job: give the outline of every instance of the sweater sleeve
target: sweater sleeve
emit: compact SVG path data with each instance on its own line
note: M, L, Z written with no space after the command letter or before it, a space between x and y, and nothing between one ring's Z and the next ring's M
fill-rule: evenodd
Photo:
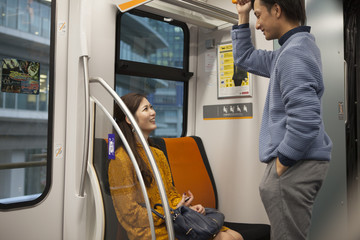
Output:
M286 125L286 132L284 137L278 148L279 155L279 159L284 165L289 166L293 165L296 161L302 159L319 134L322 121L321 114L321 97L323 90L321 67L316 56L309 51L304 51L303 47L293 47L283 54L278 63L280 67L278 72L280 81L281 98L285 107L285 111L287 116Z
M251 41L251 32L249 28L243 27L234 28L231 32L233 48L233 52L234 64L243 70L265 77L270 77L272 60L274 53L270 51L262 50L256 50L253 45Z
M158 167L160 171L165 189L166 189L167 197L171 208L175 208L177 205L181 200L181 195L177 190L173 184L172 175L168 162L164 154L161 150L155 148L154 152L157 160Z

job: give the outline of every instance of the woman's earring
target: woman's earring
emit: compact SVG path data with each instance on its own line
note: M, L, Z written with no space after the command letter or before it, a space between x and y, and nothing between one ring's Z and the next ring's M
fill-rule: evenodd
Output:
M134 134L135 131L134 127L133 126L131 130Z

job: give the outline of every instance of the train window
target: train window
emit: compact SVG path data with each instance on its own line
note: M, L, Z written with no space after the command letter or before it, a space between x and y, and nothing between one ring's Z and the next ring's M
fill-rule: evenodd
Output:
M189 32L186 24L159 16L147 13L137 10L133 10L127 13L119 13L117 20L117 33L116 70L115 89L119 96L121 96L129 92L139 92L145 94L153 105L157 113L157 124L158 128L152 133L156 136L169 137L178 137L185 134L186 126L187 98L188 90L188 82L192 74L188 70L189 48Z
M54 35L53 29L55 6L54 0L0 0L0 89L0 180L1 184L0 193L0 209L8 209L33 205L41 201L46 195L50 187L51 174L52 104L53 80L52 76L53 48L51 39Z

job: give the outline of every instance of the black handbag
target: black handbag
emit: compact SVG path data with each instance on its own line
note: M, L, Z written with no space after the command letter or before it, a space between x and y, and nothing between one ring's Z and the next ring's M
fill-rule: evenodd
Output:
M180 206L179 208L173 209L170 208L171 215L172 217L174 230L176 238L180 240L208 240L216 236L217 233L219 232L223 225L225 216L224 214L215 209L211 208L205 208L205 215L199 213L186 206ZM155 210L157 206L163 206L160 204L155 204L154 209L152 209L152 212L164 220L166 218L161 214Z

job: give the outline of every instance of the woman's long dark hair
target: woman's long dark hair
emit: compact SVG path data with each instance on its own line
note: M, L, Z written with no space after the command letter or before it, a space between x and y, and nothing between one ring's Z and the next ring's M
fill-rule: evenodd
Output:
M135 157L140 169L143 178L146 186L150 186L153 181L153 175L142 156L140 155L135 134L137 134L132 131L133 127L126 122L126 116L117 104L115 102L114 113L114 117L116 122L127 140L130 147ZM125 95L121 98L131 113L135 116L135 113L139 107L140 103L146 96L142 94L136 93L130 93ZM116 147L125 147L119 136L115 133L115 143Z

